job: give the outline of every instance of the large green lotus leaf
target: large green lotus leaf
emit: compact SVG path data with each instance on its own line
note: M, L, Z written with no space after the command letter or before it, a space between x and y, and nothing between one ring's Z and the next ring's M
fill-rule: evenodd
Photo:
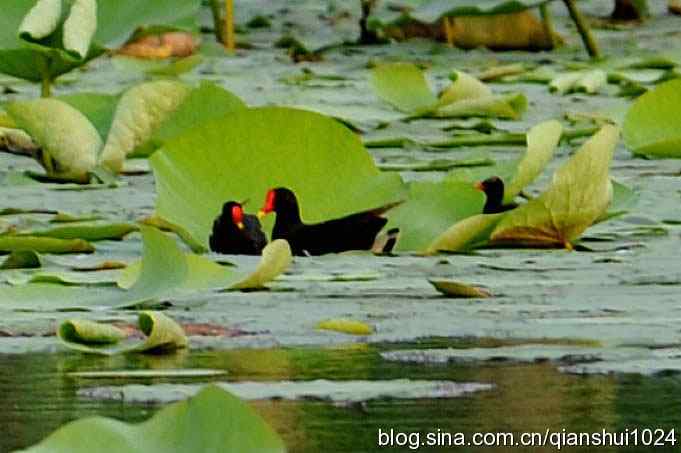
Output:
M681 80L677 79L659 85L636 100L626 113L623 128L623 135L626 146L632 153L649 157L681 157L681 129L678 124L681 116Z
M64 95L56 98L70 105L87 117L100 134L102 141L106 140L109 132L120 96L98 93L76 93L74 94Z
M288 243L284 240L274 240L263 249L261 259L254 271L247 271L233 267L226 267L199 255L181 252L184 263L180 265L186 269L186 274L183 281L179 282L181 291L189 291L219 289L260 289L287 270L292 261L292 254ZM119 287L127 289L134 285L140 278L141 262L130 264L122 273L117 282ZM166 247L178 247L166 237L163 241ZM178 260L180 255L174 254Z
M92 39L97 28L97 0L75 0L71 8L69 15L64 24L63 35L63 46L66 50L75 54L75 56L82 59L86 57L91 46Z
M436 238L426 249L426 254L432 255L442 251L453 252L463 252L488 243L490 235L504 215L503 213L500 214L480 214L466 218L453 225Z
M434 23L444 16L465 16L488 15L506 14L518 12L531 8L537 7L553 0L472 0L466 1L436 0L400 0L396 2L380 2L379 6L370 18L370 22L373 27L378 27L393 24L399 24L409 18L425 23Z
M203 81L200 86L192 90L179 107L167 117L153 135L153 139L159 146L164 142L176 137L188 129L212 119L220 118L226 115L246 108L246 104L239 98L230 92L211 82Z
M117 47L126 42L137 29L152 26L162 26L189 31L196 31L198 27L198 17L201 6L201 0L147 0L143 1L135 0L98 0L97 16L98 20L98 27L94 40L112 47Z
M141 311L138 317L139 328L146 337L144 341L134 340L123 342L127 335L122 330L110 324L100 323L82 319L73 319L62 322L56 333L64 346L82 352L106 355L110 355L129 352L168 351L184 348L188 345L188 340L181 326L171 318L162 313L153 311Z
M583 145L565 164L555 172L550 188L539 197L506 214L492 233L492 243L546 247L565 246L570 248L572 243L590 226L606 212L612 200L612 187L609 177L609 167L619 136L619 129L612 125L606 125Z
M537 125L530 129L527 134L527 151L519 163L515 174L511 180L506 183L505 187L504 202L509 203L528 185L534 181L541 173L553 157L556 148L561 138L563 127L558 121L552 120Z
M472 216L481 212L484 204L484 195L473 188L471 184L453 181L443 181L441 182L412 182L409 186L409 195L407 201L393 210L391 214L389 227L400 227L400 234L396 250L405 251L423 251L441 234L452 225L465 218Z
M159 80L140 84L130 89L123 94L116 108L115 114L107 140L100 157L100 164L114 173L120 172L125 158L141 145L145 144L151 137L154 132L172 112L176 110L188 95L190 91L190 87L175 81Z
M438 100L430 88L423 72L412 63L391 63L376 66L371 72L370 82L377 96L404 112L411 113L430 109L436 105Z
M50 176L82 182L88 181L90 172L94 169L96 162L96 157L102 145L101 139L96 129L83 114L66 103L55 99L36 99L38 100L15 102L4 107L21 128L27 131L36 142L41 145L43 152L42 164Z
M270 188L280 186L290 187L298 196L303 219L308 222L316 222L383 205L403 198L404 186L398 174L381 174L355 134L336 121L316 113L288 108L267 107L241 111L193 129L174 140L169 141L151 159L158 194L156 209L158 214L169 221L184 228L201 244L207 245L213 222L226 200L250 200L255 211ZM272 221L268 220L264 225L271 228Z
M27 453L89 453L95 451L99 453L151 453L188 452L199 453L222 452L257 453L283 453L287 450L278 435L247 405L234 396L216 386L207 386L194 397L165 407L149 420L140 424L131 425L117 420L100 417L87 418L72 422L58 429L39 444L23 451Z

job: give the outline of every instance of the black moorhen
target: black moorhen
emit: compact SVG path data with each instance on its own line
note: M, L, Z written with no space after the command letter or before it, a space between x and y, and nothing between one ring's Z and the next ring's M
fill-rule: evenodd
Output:
M502 179L496 176L494 176L487 179L475 183L474 187L479 190L483 191L486 195L486 202L483 209L483 214L494 214L509 211L519 206L515 203L503 204L504 192L504 184Z
M329 253L338 253L351 250L368 250L372 248L379 232L386 224L388 220L381 216L388 210L402 203L401 201L392 203L373 209L353 214L340 218L314 224L304 224L301 219L297 198L290 189L281 187L269 190L263 209L258 214L259 218L271 212L276 212L276 219L272 234L272 239L284 239L288 241L291 247L293 254L301 256L312 255L321 255Z
M210 249L215 252L226 254L260 255L263 249L267 244L267 239L261 228L260 220L254 215L244 214L243 209L241 204L234 201L228 201L223 206L222 212L216 219L213 224L212 234L209 239Z

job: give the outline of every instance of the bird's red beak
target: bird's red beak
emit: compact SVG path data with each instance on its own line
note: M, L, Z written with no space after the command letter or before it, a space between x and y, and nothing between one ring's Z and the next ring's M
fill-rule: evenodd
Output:
M265 204L264 204L263 208L259 211L257 215L260 220L269 213L274 212L275 200L275 190L269 190L266 196Z
M484 182L480 181L478 181L472 186L476 189L480 191L485 191L485 186Z
M232 207L232 214L231 212L233 222L240 230L244 230L243 217L243 210L241 206L237 205L236 205Z

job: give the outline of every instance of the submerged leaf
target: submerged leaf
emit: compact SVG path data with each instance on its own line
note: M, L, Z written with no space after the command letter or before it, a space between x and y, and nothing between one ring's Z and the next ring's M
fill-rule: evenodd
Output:
M84 59L87 55L91 45L92 39L96 31L97 25L97 4L96 0L75 0L71 8L69 16L64 23L63 32L63 41L64 49L74 53L80 58Z
M590 139L554 174L551 187L539 197L505 215L491 235L492 243L547 247L564 246L568 247L590 226L605 213L612 199L612 188L609 178L609 167L619 135L618 127L606 125Z
M626 114L623 127L623 134L626 147L636 155L659 158L666 157L681 157L681 130L679 126L679 118L681 114L681 80L677 79L662 84L637 99L629 109Z
M6 106L7 111L22 129L26 130L37 143L42 146L43 156L41 163L49 176L53 176L63 179L85 182L89 181L89 174L95 167L97 154L101 148L102 142L98 132L86 117L80 112L66 103L55 99L36 99L38 100L16 102Z
M136 453L143 451L148 453L179 452L207 453L220 451L246 453L285 453L286 448L278 436L253 409L228 392L216 386L207 386L192 398L166 406L147 421L139 424L129 424L112 419L100 417L85 418L66 424L35 446L23 451L25 453L87 453L95 451L99 453Z
M184 100L191 90L180 82L161 80L143 83L132 88L123 94L117 107L108 138L100 157L100 164L114 173L120 172L126 157L149 140L156 129Z

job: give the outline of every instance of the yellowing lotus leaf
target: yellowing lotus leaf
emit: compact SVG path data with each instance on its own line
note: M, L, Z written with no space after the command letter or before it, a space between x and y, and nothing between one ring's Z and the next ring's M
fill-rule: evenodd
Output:
M7 111L21 128L28 132L31 137L42 147L43 153L41 163L45 168L49 176L81 182L88 182L89 174L95 167L97 154L102 146L102 141L96 129L82 113L64 102L54 99L38 99L36 100L16 102L5 107Z
M63 44L65 49L76 54L81 58L85 58L87 56L92 40L97 28L97 4L96 0L76 0L71 9L70 14L64 23Z
M440 105L448 104L465 99L472 99L494 95L491 88L476 78L461 71L455 71L451 77L452 82L440 95Z
M36 40L41 39L51 34L57 27L61 18L62 12L62 0L38 0L35 5L25 16L19 28L19 35L22 37L29 37Z
M511 180L506 182L505 187L504 202L509 203L528 185L534 181L541 173L552 158L555 150L560 140L563 128L559 121L551 120L537 125L530 129L527 134L527 151L519 163L514 176Z
M480 214L466 218L456 223L441 234L430 244L426 250L426 254L431 255L442 251L453 252L460 252L469 250L488 242L491 233L504 215L503 213L500 214Z
M544 247L564 246L570 248L572 243L590 226L606 212L612 197L612 187L609 177L609 168L619 136L619 129L612 125L606 125L583 145L554 175L550 188L539 197L505 215L491 235L491 243Z
M174 81L161 80L159 81L148 82L135 86L124 93L117 107L107 141L100 157L100 163L106 168L116 173L120 172L123 162L128 154L132 153L135 149L149 140L154 132L167 117L176 110L190 92L190 88L182 83Z

